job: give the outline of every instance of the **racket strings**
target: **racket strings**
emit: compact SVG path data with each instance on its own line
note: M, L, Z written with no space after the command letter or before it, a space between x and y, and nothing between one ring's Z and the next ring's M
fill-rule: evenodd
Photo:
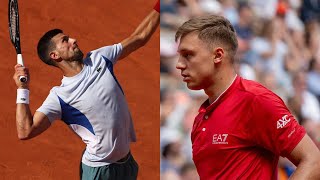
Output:
M15 42L17 37L17 17L18 19L16 11L14 7L15 6L11 6L10 11L10 27L11 25L10 30L11 32L10 33L12 37L12 41Z

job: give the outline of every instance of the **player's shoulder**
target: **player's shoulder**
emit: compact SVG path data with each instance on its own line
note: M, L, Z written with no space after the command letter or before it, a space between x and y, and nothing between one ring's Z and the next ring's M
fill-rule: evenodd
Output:
M278 99L280 97L273 92L258 82L251 80L245 79L241 77L240 78L240 83L241 89L249 94L253 95L253 97L258 98L274 98Z
M240 82L242 90L251 95L255 102L263 102L266 104L274 104L283 105L285 104L283 100L275 93L270 90L258 82L241 78Z
M57 95L59 90L61 89L61 86L55 86L51 88L49 92L49 94Z
M87 57L93 61L93 64L97 62L94 61L100 60L104 60L112 62L114 64L119 57L122 51L122 47L121 43L118 43L116 44L105 46L102 47L91 51L87 54Z
M107 53L110 52L122 50L122 46L121 43L117 43L115 44L114 44L103 46L99 48L92 50L88 53L89 56L93 54L94 56L94 54L98 54L102 55Z
M59 88L61 87L57 86L55 86L51 88L47 96L47 99L54 100L55 100L59 97L58 93L59 95Z

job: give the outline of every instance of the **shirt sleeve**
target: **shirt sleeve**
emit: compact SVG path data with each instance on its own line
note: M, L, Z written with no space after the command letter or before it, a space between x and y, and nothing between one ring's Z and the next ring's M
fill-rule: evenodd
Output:
M44 113L48 118L51 123L57 119L61 119L61 108L60 103L58 99L58 96L53 92L55 91L51 90L45 101L43 103L37 110L38 111Z
M122 51L122 47L121 43L117 43L119 44L116 44L109 46L102 47L94 51L96 53L104 57L105 58L106 58L114 64L115 64L118 59L120 56Z
M288 156L305 135L305 129L300 125L289 111L280 97L270 92L262 95L257 95L253 101L250 112L251 116L251 124L249 124L252 133L251 135L255 143L260 146L271 151L276 154L284 157Z

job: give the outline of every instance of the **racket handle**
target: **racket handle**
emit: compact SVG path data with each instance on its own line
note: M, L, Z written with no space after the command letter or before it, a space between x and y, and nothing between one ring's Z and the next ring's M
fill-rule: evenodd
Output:
M24 66L22 55L23 54L17 54L17 63L23 66Z
M17 63L23 66L24 66L23 59L21 54L17 54ZM24 82L23 83L27 82L27 77L23 76L20 76L19 78L20 82Z

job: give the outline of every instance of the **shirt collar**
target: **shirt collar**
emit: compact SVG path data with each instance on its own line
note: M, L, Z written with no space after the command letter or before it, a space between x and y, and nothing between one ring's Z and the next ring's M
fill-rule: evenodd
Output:
M239 77L236 73L236 75L231 83L228 87L228 88L223 91L214 102L210 104L208 99L200 106L199 111L200 112L204 112L211 111L227 97L227 95L231 93L234 88L239 84L240 79L240 75Z

